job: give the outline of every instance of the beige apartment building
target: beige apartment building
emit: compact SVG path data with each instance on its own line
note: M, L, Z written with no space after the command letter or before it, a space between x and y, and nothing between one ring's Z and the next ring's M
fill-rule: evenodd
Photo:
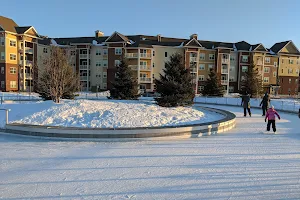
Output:
M274 94L293 95L298 94L299 80L300 52L292 41L276 43L269 50L262 44L256 44L252 45L244 41L234 43L199 40L198 35L193 33L189 38L172 38L159 35L154 36L142 35L125 35L115 32L108 36L104 36L104 32L96 31L94 36L90 37L56 38L50 38L38 35L35 29L31 26L19 27L13 20L0 16L0 63L1 71L0 75L2 91L24 91L32 90L33 79L38 77L32 73L32 66L38 66L40 72L43 68L43 61L49 54L50 45L58 46L65 49L69 56L71 65L80 76L81 91L110 90L115 77L116 67L120 62L122 55L126 57L129 65L138 81L141 90L151 92L155 91L154 79L159 77L171 55L177 52L183 56L185 65L193 76L194 89L196 93L201 93L211 68L215 70L226 93L237 92L241 89L241 81L245 78L245 74L252 63L256 66L261 76L265 90Z

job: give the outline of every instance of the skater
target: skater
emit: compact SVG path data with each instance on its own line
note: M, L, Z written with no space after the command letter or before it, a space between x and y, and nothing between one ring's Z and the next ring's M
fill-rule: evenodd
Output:
M262 109L263 113L262 116L265 116L266 111L269 109L270 103L270 98L267 92L266 92L260 104L261 107L262 105Z
M272 106L272 107L268 109L265 117L265 122L266 122L268 118L267 131L270 131L270 126L272 123L272 128L274 133L276 133L276 127L275 120L276 116L274 115L278 115L277 116L280 121L280 116L274 108L274 106Z
M244 117L246 117L247 113L246 111L248 111L249 116L251 117L250 102L250 95L249 97L248 92L246 92L245 95L242 96L242 99L241 106L243 106L244 110Z

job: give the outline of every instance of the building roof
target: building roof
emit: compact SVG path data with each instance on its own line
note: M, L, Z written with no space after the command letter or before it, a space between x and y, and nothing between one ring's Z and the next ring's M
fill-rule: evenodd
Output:
M18 26L12 19L2 16L0 16L0 28L5 31L14 32L12 33L17 33L15 27L19 27Z
M251 45L248 43L244 41L240 41L240 42L235 43L235 48L236 46L237 50L246 51L251 51Z
M278 53L283 47L287 45L290 41L286 41L282 42L276 43L270 48L274 53Z
M26 32L26 31L32 27L33 26L25 26L23 27L15 27L15 29L18 34L22 34Z

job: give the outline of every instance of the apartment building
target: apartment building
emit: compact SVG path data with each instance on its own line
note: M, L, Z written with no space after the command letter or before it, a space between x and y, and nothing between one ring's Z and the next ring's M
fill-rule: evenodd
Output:
M0 91L28 91L33 90L33 67L37 60L37 40L39 36L37 32L33 26L19 26L11 19L1 16L0 17L0 70L1 68L0 77L1 82L0 87Z
M183 55L185 67L190 69L193 79L195 93L201 93L208 76L210 69L215 69L226 93L237 92L241 89L241 81L245 78L245 74L252 63L256 66L261 76L265 91L275 94L292 95L297 94L299 86L299 77L300 55L299 51L292 41L276 43L269 50L262 44L250 44L244 41L234 43L199 40L198 35L193 33L189 38L172 38L159 35L154 36L142 35L124 35L118 32L114 32L109 36L104 36L104 32L96 31L94 37L49 38L38 35L36 30L32 26L20 27L12 20L4 17L0 17L0 66L1 70L0 77L1 81L0 90L5 91L24 91L32 90L32 80L38 77L32 77L32 66L38 66L40 72L43 68L43 61L49 54L51 45L65 49L70 59L70 64L80 76L81 90L86 91L106 90L111 88L115 78L116 68L119 64L122 56L127 58L129 66L133 71L141 89L145 91L155 91L154 79L159 77L165 67L165 62L169 60L170 56L175 53Z

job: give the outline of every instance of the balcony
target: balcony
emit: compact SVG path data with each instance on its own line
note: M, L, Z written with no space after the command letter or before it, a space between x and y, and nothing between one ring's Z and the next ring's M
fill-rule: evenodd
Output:
M224 74L228 74L229 72L228 73L228 68L226 67L222 67L221 69L221 73Z
M33 75L28 73L25 73L25 79L28 79L32 80L33 79ZM22 73L20 73L20 78L23 79L24 78L24 74Z
M248 63L248 59L242 59L243 64L244 63Z
M80 81L87 81L88 80L88 76L80 76Z
M25 60L25 66L32 67L33 63L33 61L27 60ZM19 60L19 64L23 66L23 60Z
M142 58L146 58L151 59L151 54L149 53L140 53L140 57Z
M88 66L86 65L80 65L79 68L81 70L87 70L88 68Z
M140 77L140 82L146 82L151 83L151 78L145 77Z
M190 62L197 62L197 57L190 57Z
M106 60L108 59L108 55L107 54L103 54L103 59Z
M228 63L229 61L229 59L227 58L222 58L222 63Z
M223 85L227 85L228 84L228 80L221 80L221 84Z
M126 53L126 57L129 58L138 58L138 53Z
M26 47L25 49L25 53L29 54L33 54L33 49L32 48Z
M131 70L135 70L134 71L138 70L138 65L128 65L130 69L131 67Z
M151 71L151 66L149 65L140 65L140 70L143 71Z
M81 59L87 59L88 57L88 55L86 54L80 54L79 57Z
M190 72L193 73L197 73L197 68L195 67L190 67Z

